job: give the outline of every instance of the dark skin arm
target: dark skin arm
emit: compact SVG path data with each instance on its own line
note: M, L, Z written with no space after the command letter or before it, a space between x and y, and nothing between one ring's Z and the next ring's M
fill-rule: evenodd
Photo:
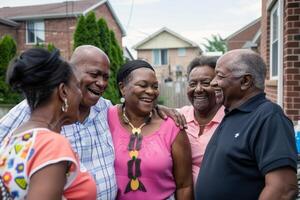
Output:
M189 140L185 132L184 131L180 131L180 132L177 136L172 146L173 169L173 173L175 178L176 186L176 192L175 194L176 200L192 200L194 199L193 192L193 184L192 169L191 150Z
M39 170L32 175L30 181L28 194L26 199L29 200L40 200L41 198L44 200L61 200L62 198L64 186L65 186L66 182L67 163L68 162L65 161L49 165Z
M156 107L156 111L159 116L163 119L166 119L168 117L172 118L175 122L178 127L183 130L183 129L187 128L187 125L185 117L175 109L166 107L167 106L157 105Z
M280 168L270 172L266 174L265 179L265 186L261 193L259 197L259 200L293 200L297 197L298 191L297 179L295 171L292 168L286 167L282 168Z

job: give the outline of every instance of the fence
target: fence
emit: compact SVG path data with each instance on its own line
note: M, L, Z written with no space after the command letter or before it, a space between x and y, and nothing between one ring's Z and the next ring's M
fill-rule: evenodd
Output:
M178 108L186 105L190 105L190 103L187 97L186 92L187 85L187 81L173 81L175 82L160 83L159 86L160 94L159 99L159 103L172 108Z

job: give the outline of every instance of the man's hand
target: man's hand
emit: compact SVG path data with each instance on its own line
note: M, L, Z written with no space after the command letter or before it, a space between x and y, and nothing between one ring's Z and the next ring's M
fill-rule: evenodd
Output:
M156 107L156 111L159 116L163 119L165 120L168 117L172 118L175 122L177 126L181 129L186 129L187 127L187 125L185 117L175 109L166 107L167 106L157 105Z

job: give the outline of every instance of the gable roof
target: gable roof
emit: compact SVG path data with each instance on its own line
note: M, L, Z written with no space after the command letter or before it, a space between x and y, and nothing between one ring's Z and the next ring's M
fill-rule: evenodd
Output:
M251 22L245 26L233 33L226 38L225 39L226 41L229 40L237 35L242 32L246 30L257 23L260 23L261 19L262 18L259 18Z
M120 22L109 1L107 0L81 0L77 1L68 1L57 3L46 4L40 5L25 6L11 7L6 7L0 8L0 16L11 20L15 20L38 19L53 18L72 17L76 17L80 15L85 15L89 12L102 5L106 3L113 16L121 30L122 36L125 36L126 34L125 30Z
M159 30L155 32L138 43L131 48L136 49L137 49L144 44L148 42L157 36L164 32L166 32L172 35L181 40L182 40L191 45L191 47L198 47L199 49L199 46L194 42L186 38L171 30L166 27L164 27Z

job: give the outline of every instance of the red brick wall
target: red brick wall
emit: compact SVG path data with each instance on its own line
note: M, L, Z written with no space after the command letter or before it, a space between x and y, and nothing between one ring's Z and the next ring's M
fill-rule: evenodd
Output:
M233 37L231 39L227 40L227 44L228 50L238 49L242 48L242 47L247 41L252 40L255 35L260 27L260 21L259 21L254 24L246 29L242 31Z
M292 120L297 120L297 117L300 117L300 0L285 0L284 17L284 56L283 60L284 64L284 110Z
M45 46L49 43L53 43L55 47L59 48L62 56L68 59L70 58L72 51L73 41L73 33L75 29L76 18L61 18L59 19L47 19L44 21L45 25ZM31 48L35 45L30 44L26 44L26 22L17 22L21 24L21 25L18 31L18 50L21 52L29 48Z
M300 117L300 0L284 0L284 6L283 27L284 31L283 44L283 87L283 108L288 117L293 120L297 120L297 117ZM267 97L276 103L277 97L277 81L269 80L269 61L270 57L269 55L270 51L269 47L270 43L269 39L270 37L270 22L269 13L266 8L268 0L262 0L262 21L261 28L262 32L261 39L261 54L267 64L267 72L266 87L265 92L267 93Z
M45 21L45 30L46 32L45 39L47 43L53 43L56 47L60 49L62 57L63 56L69 59L72 53L73 45L73 34L75 30L76 26L76 18L62 18L60 19L49 19Z
M16 27L8 26L4 24L0 24L0 38L1 38L5 35L7 34L11 36L16 40L18 39L16 37L17 33L17 29Z
M98 20L99 18L103 17L105 19L110 29L114 31L116 39L117 39L120 45L121 48L122 46L122 37L121 30L117 23L112 15L112 14L106 4L102 4L102 5L95 9L94 11Z

